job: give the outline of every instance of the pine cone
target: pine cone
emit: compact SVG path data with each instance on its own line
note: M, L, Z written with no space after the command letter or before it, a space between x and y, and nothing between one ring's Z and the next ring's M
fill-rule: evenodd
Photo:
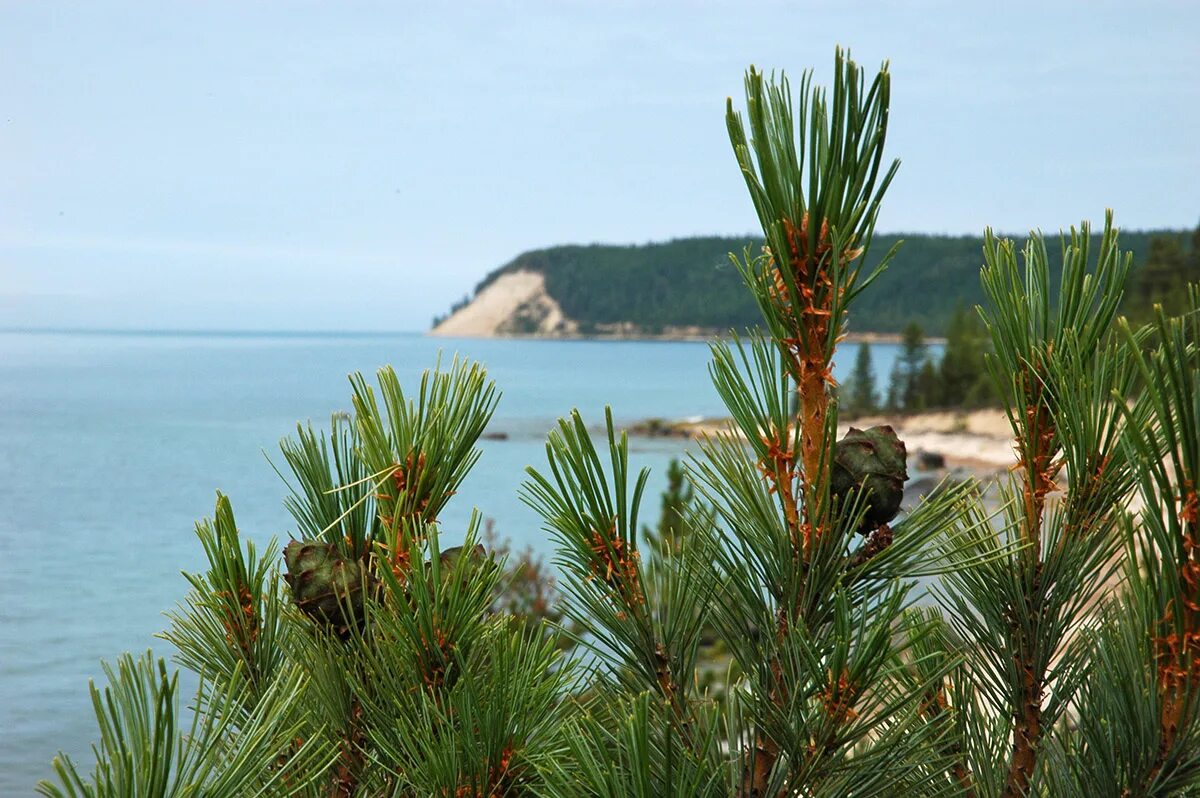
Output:
M343 639L349 635L350 628L361 623L363 616L364 586L364 570L358 560L344 558L334 545L315 541L293 541L284 548L284 558L288 573L284 577L291 589L293 599L300 610L318 623L330 626Z
M471 569L491 562L484 547L477 543L473 548L465 551L463 546L457 546L445 549L439 554L439 575L441 586L446 587L455 571L461 557L465 556L469 558L468 574ZM427 572L431 570L431 563L426 562L425 567ZM464 584L472 578L468 576L464 580Z
M859 490L865 491L866 512L857 530L861 534L867 534L896 517L903 498L903 485L907 479L905 443L899 439L891 426L876 426L864 431L851 427L846 436L837 443L832 470L832 494L839 499L839 507L848 508Z

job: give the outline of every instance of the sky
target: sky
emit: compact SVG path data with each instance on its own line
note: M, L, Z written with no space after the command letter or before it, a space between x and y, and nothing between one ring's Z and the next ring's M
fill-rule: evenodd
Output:
M741 107L742 75L749 64L828 81L837 44L870 70L889 60L893 86L888 154L902 161L879 221L880 231L980 234L986 226L1017 234L1035 227L1052 232L1114 207L1118 225L1128 229L1192 228L1200 219L1200 3L1190 2L667 2L373 3L347 2L0 2L0 328L68 328L418 331L490 272L525 250L565 243L643 243L693 235L750 234L756 221L724 129L725 98Z

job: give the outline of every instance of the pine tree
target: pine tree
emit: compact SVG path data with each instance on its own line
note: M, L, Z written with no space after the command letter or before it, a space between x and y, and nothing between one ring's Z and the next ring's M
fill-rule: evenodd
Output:
M505 566L479 544L478 514L448 549L440 516L480 454L475 446L499 398L481 365L463 362L432 369L407 393L392 369L351 379L353 415L334 417L327 432L303 426L282 447L295 540L259 550L240 535L229 499L218 493L215 516L196 527L209 567L186 577L191 590L164 632L180 665L201 676L189 723L181 723L178 680L160 659L122 657L92 698L101 733L90 775L63 757L38 791L47 796L738 796L1006 796L1174 796L1200 793L1200 291L1189 292L1182 319L1159 310L1150 329L1116 320L1129 263L1109 214L1096 252L1087 224L1064 237L1056 290L1045 240L1034 232L1022 248L986 233L983 276L989 372L1011 425L1017 459L990 511L973 481L942 485L901 515L906 449L890 426L851 431L839 440L831 367L854 301L888 264L864 270L882 198L898 167L883 160L891 85L886 66L871 80L839 51L830 93L802 78L796 99L787 80L747 73L745 117L727 106L727 129L768 245L733 258L762 315L763 328L712 345L711 375L732 416L727 431L704 440L675 490L683 523L643 545L638 524L646 483L608 411L600 436L574 411L548 435L545 464L529 468L522 493L556 543L571 654L534 624L516 623L501 601ZM729 663L719 689L704 688L702 645L715 634ZM928 369L917 328L906 347L904 389ZM931 578L936 606L915 607Z
M859 345L853 369L846 385L845 398L840 407L852 416L869 414L879 409L875 388L875 380L871 362L870 343L864 342Z
M910 322L904 329L902 337L902 349L897 362L903 378L903 389L902 396L905 409L911 411L923 409L926 404L925 398L922 393L921 373L927 361L928 353L923 330L917 322Z
M937 367L932 360L926 359L922 364L914 380L913 393L913 409L918 411L931 408L942 407L945 403L941 380Z
M947 340L938 366L940 390L939 406L974 408L994 403L994 396L985 364L985 356L988 350L987 334L977 313L959 305L951 318L947 333Z
M1191 796L1200 791L1200 619L1196 610L1200 586L1196 536L1200 529L1200 502L1196 494L1200 464L1200 364L1194 342L1200 341L1200 291L1190 290L1184 318L1168 318L1160 308L1151 327L1135 330L1124 320L1120 321L1122 352L1144 388L1136 402L1117 407L1126 433L1122 458L1133 465L1124 478L1133 483L1144 509L1136 515L1119 509L1107 523L1119 525L1126 546L1120 592L1108 599L1098 619L1092 669L1079 682L1076 727L1051 739L1047 754L1053 764L1044 774L1049 789L1068 795L1102 795ZM1160 341L1154 352L1146 352L1147 336Z
M904 410L903 403L906 380L900 364L898 362L893 365L889 380L885 403L886 409L891 412L898 412Z

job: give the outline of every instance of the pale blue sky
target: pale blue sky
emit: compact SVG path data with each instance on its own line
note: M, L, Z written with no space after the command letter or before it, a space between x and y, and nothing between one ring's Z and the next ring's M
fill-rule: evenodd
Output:
M0 13L0 326L419 330L490 270L525 249L570 242L642 242L698 234L742 234L754 229L754 216L728 146L723 119L725 97L738 94L747 64L828 76L835 44L847 45L865 65L892 60L893 94L890 154L903 160L880 222L882 230L966 233L1058 228L1113 206L1124 228L1193 227L1200 218L1200 3L1129 2L493 3L109 2L2 2Z

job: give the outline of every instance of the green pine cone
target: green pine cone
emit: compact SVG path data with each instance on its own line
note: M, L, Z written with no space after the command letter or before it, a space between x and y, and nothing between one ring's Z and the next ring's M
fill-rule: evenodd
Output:
M448 584L457 567L461 558L465 556L469 558L468 572L472 568L478 567L490 561L484 547L477 543L472 549L464 551L464 546L457 546L445 549L439 554L439 576L440 584L444 587ZM426 563L425 567L427 572L431 569L431 563ZM469 582L469 576L465 578Z
M463 554L463 546L455 546L444 550L439 554L440 568L444 571L452 571L457 565L458 560ZM480 544L476 544L473 548L468 551L468 556L473 560L481 562L487 558L486 549Z
M350 628L360 623L363 615L363 569L358 561L345 559L334 545L315 541L293 541L283 550L287 573L285 579L291 589L292 597L299 609L315 621L331 626L338 635L344 638L348 636Z
M848 507L858 490L865 491L866 512L857 530L861 534L866 534L889 522L898 514L903 497L903 486L907 478L905 443L899 439L891 426L876 426L864 431L851 427L845 437L837 443L832 470L831 494L839 500L839 507Z

